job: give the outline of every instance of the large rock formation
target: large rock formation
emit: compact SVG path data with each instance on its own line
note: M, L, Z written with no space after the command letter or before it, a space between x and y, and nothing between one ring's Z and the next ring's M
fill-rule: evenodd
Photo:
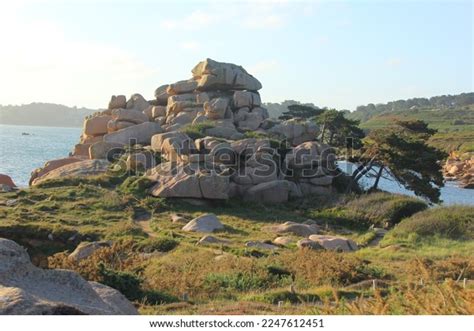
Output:
M60 314L127 315L137 314L135 307L118 291L107 286L94 282L88 282L75 272L64 270L44 270L36 267L31 263L27 251L14 242L0 237L0 315L22 315L31 314L35 315Z
M450 157L449 157L444 166L443 171L444 175L447 180L454 180L459 181L460 187L465 188L474 189L474 153L466 153L462 155L456 155L456 153L451 153Z
M240 66L206 59L192 68L192 78L159 86L155 91L155 99L147 101L141 94L134 94L127 100L124 95L112 96L108 105L108 109L95 114L85 120L83 133L70 158L53 161L33 174L31 183L35 185L45 180L59 176L92 174L94 171L78 171L82 167L90 168L92 158L105 167L105 160L113 161L122 153L129 153L125 158L128 170L139 163L147 171L145 175L155 183L150 192L153 196L171 198L223 199L238 197L254 202L277 203L284 202L291 198L312 194L331 194L333 190L333 179L336 173L334 152L330 147L316 141L320 128L314 123L299 119L293 119L285 121L270 120L266 109L261 107L262 102L258 91L262 86L260 82ZM141 145L142 152L134 152L130 145ZM153 161L153 154L164 162L156 166ZM143 162L134 162L141 159L147 159ZM246 135L260 138L246 138Z

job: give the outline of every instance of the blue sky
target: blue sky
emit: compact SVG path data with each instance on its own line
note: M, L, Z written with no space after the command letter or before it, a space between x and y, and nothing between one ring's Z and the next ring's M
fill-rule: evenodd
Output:
M0 38L5 46L0 53L0 104L18 104L36 101L62 103L70 106L105 107L111 94L131 94L137 92L152 99L154 89L159 85L189 78L192 67L206 57L242 65L263 83L261 93L264 101L279 102L288 98L341 109L354 109L357 105L420 96L429 96L473 91L473 10L471 1L339 1L257 1L249 2L227 1L192 2L188 1L23 1L0 5L0 12L5 13L0 20Z

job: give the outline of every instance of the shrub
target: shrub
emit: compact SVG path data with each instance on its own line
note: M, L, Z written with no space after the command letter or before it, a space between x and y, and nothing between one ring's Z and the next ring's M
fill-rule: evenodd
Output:
M325 285L347 285L370 279L386 277L384 271L371 265L368 261L363 260L353 255L345 254L341 254L329 251L309 251L304 250L296 252L286 252L275 258L280 264L284 265L291 273L295 275L295 280L300 286L307 287L315 287Z
M119 190L123 193L132 195L138 198L144 198L147 194L147 190L154 184L151 180L146 177L129 176L119 187Z
M428 207L426 203L419 199L403 195L380 192L361 196L348 202L343 208L345 217L353 220L357 222L361 222L367 225L384 226L392 226L398 223L404 218L408 217L416 213L424 210Z
M450 207L439 207L430 209L416 214L409 218L404 220L391 231L388 236L395 239L408 237L410 235L415 234L419 236L436 236L456 240L474 240L474 207L462 206L452 206Z
M191 138L194 140L196 139L203 138L206 136L206 130L214 127L214 124L210 122L203 122L201 123L200 123L188 125L181 129L180 131L186 134Z
M264 133L260 132L250 131L246 131L244 134L244 138L249 138L264 139L268 139L268 135Z
M99 263L98 275L100 279L100 282L115 289L119 291L126 297L130 300L136 300L140 298L141 290L141 279L136 275L128 272L118 271L105 267L104 263Z
M172 250L180 244L177 240L170 238L162 237L164 238L152 238L146 239L137 244L137 249L142 252L149 253L155 251L163 252L167 252Z
M104 247L98 250L87 258L76 262L69 259L67 252L58 253L48 258L48 267L52 268L67 269L75 271L88 280L98 282L118 290L131 301L139 301L148 304L157 304L174 302L179 301L174 296L149 288L145 285L143 280L138 274L142 266L143 260L137 253L132 242L120 242L112 245L112 247Z

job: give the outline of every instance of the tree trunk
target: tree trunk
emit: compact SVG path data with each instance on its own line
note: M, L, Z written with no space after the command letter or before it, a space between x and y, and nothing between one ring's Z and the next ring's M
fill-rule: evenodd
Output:
M384 166L382 165L379 170L377 174L376 180L375 181L371 189L373 191L377 189L378 187L379 182L382 175L383 174Z

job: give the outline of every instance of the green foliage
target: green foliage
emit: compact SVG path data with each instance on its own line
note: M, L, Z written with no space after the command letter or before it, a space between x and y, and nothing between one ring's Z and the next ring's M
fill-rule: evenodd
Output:
M370 120L372 117L383 114L391 114L403 111L405 111L409 116L419 110L445 109L451 111L454 109L462 109L467 106L474 104L474 93L462 93L458 95L449 95L437 96L429 98L416 98L405 100L392 101L385 104L379 104L375 105L372 103L365 106L361 106L357 107L356 111L350 114L351 118L360 120L363 122Z
M264 133L260 132L250 131L246 131L244 134L244 138L248 138L263 139L268 139L268 135Z
M296 293L285 290L281 290L279 291L274 291L256 295L249 297L249 301L258 301L267 303L272 304L277 304L281 301L287 303L295 304L299 304L307 302L316 302L321 300L317 295L300 295Z
M389 233L388 237L393 239L402 238L406 238L414 234L421 237L436 236L456 240L474 240L474 207L462 206L454 206L450 207L442 207L432 208L423 212L415 214L411 217L404 220L399 224Z
M287 277L282 277L282 275L264 274L262 275L254 273L246 273L238 272L231 274L223 274L213 273L206 275L204 282L204 286L210 289L224 288L241 292L253 290L265 289L280 284L285 284L289 282Z
M338 225L360 230L367 230L369 226L382 227L390 227L400 222L401 220L427 208L427 204L423 201L417 198L401 195L382 192L373 193L355 196L338 203L332 207L328 206L320 210L310 209L309 216L312 218L324 220L329 224Z
M138 250L143 252L148 253L155 251L163 252L167 252L172 250L179 245L179 242L172 238L162 237L160 238L149 238L142 241L137 244L137 248Z
M119 186L119 190L123 193L132 195L139 198L143 198L148 195L148 189L154 184L151 180L146 177L138 176L130 176Z
M346 118L344 113L333 109L327 109L316 117L316 122L321 125L321 134L320 141L329 144L330 146L350 148L359 149L362 144L361 140L365 135L362 129L359 128L359 121Z
M281 302L292 304L308 304L321 303L325 300L334 299L337 301L341 298L350 299L354 299L360 296L362 294L356 291L340 290L336 290L332 288L321 288L308 292L303 292L299 293L286 290L275 290L260 294L251 295L246 298L250 301L257 301L275 305Z
M307 119L312 118L321 114L325 110L315 107L306 105L298 104L293 104L295 105L290 105L287 107L289 111L283 112L283 113L279 118L279 119L286 120L294 118L303 119Z
M34 187L41 188L63 187L70 186L78 186L81 184L97 185L98 186L110 188L121 182L124 179L113 176L105 175L98 175L100 176L78 177L64 177L52 179L47 180L38 184Z
M201 123L200 123L188 125L181 129L180 131L186 134L191 138L194 140L196 139L207 137L206 130L215 127L215 125L211 122L203 122Z
M140 298L141 288L141 282L142 282L138 276L129 272L117 271L108 268L103 264L99 264L99 276L103 284L111 287L119 291L126 297L130 300L136 300Z
M367 173L377 167L377 178L372 189L376 189L380 178L386 170L393 178L407 189L435 203L440 203L440 187L445 186L440 161L447 157L445 153L431 146L427 145L427 141L434 132L426 124L420 121L399 121L390 127L371 131L364 141L364 145L359 154L355 158L360 167L351 175L356 183Z
M269 265L271 266L267 266L267 272L271 275L282 277L292 276L291 272L281 267L277 266Z
M403 108L399 109L388 106L383 109L385 105L373 105L373 111L368 110L369 107L347 114L348 118L361 120L361 128L369 131L393 125L394 122L401 120L420 120L428 123L430 128L438 130L429 140L428 143L437 148L446 152L456 151L465 152L474 151L474 103L471 99L466 105L464 101L459 104L456 99L464 94L445 99L454 103L433 103L429 101L424 106L420 104L416 109ZM473 93L463 95L471 95L472 98Z
M344 206L342 208L344 216L349 219L369 225L373 225L378 227L382 227L387 223L390 227L398 223L403 219L424 210L428 207L427 204L419 199L410 197L403 195L393 194L380 192L364 195L350 201Z
M128 299L134 301L140 301L149 304L159 304L179 301L174 296L154 290L142 290L142 280L136 275L129 272L117 271L106 267L102 262L99 266L99 275L102 284L112 287L120 292Z

